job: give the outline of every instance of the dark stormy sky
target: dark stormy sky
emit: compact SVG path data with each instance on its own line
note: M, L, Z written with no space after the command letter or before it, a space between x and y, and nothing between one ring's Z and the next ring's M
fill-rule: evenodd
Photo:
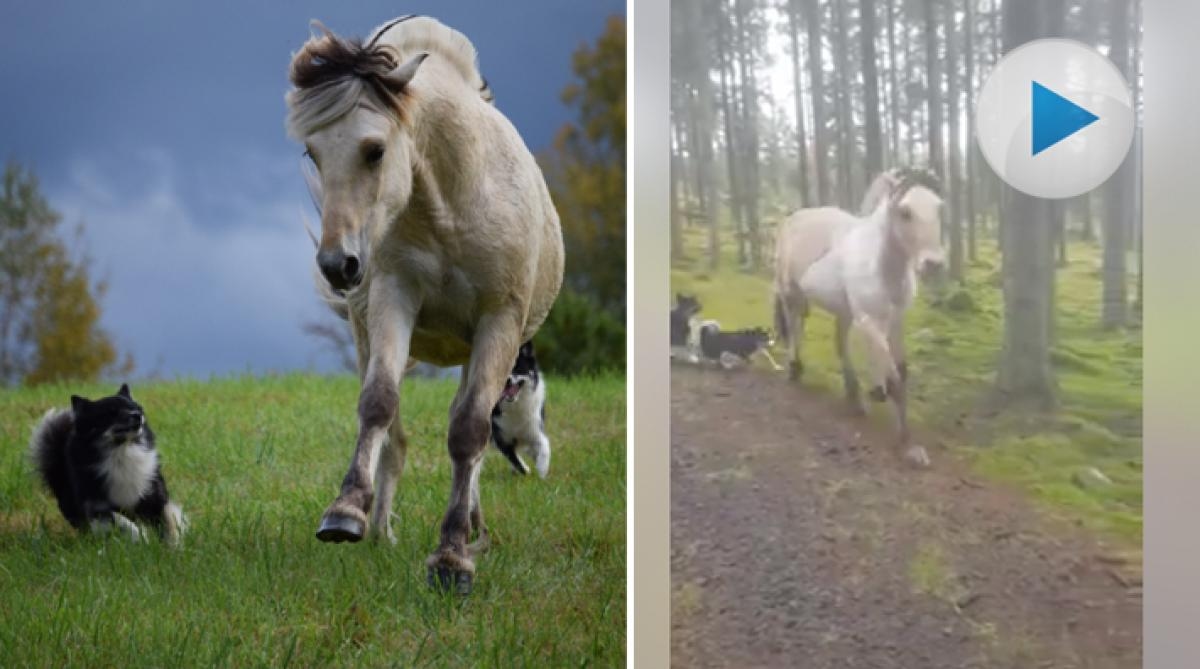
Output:
M390 18L410 13L431 15L466 34L478 48L481 68L496 94L496 102L535 151L550 145L555 131L572 117L558 95L571 78L570 56L581 43L595 41L609 15L625 13L624 0L560 0L404 2L149 2L44 1L5 4L0 33L0 160L16 159L36 172L45 193L69 226L82 222L93 267L109 282L102 321L121 349L133 352L141 372L196 376L295 369L332 370L335 361L300 330L303 321L325 317L311 284L312 249L302 227L302 215L314 218L300 171L301 148L286 137L283 125L289 56L307 39L309 19L318 18L337 33L363 35Z

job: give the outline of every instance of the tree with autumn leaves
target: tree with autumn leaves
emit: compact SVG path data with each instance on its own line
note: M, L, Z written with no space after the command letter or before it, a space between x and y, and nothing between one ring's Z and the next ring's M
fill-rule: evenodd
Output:
M574 53L572 65L576 79L563 90L562 101L577 112L577 121L565 125L557 134L554 147L539 157L562 223L566 257L564 284L557 302L535 340L538 356L543 366L558 373L576 373L625 368L626 263L626 26L623 17L610 17L596 43L583 45Z
M5 168L0 196L0 385L35 384L69 380L91 381L109 373L126 373L133 367L130 356L120 357L109 335L100 326L100 301L105 289L104 282L92 280L87 257L73 257L70 247L61 235L61 216L52 209L42 194L33 174L13 162Z

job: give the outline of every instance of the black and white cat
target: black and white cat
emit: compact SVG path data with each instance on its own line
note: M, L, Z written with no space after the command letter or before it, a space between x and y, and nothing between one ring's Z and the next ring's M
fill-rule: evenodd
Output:
M527 342L520 347L512 372L507 379L500 399L495 406L491 414L492 442L507 458L518 473L527 474L530 470L517 452L523 450L534 458L534 467L543 479L548 473L551 452L549 439L545 436L544 415L546 393L545 382L539 371L532 342Z

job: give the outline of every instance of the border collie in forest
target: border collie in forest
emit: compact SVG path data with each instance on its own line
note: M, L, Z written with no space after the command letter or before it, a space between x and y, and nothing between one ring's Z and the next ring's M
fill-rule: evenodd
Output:
M697 354L698 342L695 335L695 318L703 307L695 296L676 293L676 306L670 310L669 330L671 353L673 359L680 358L693 363L700 362Z
M753 355L760 354L766 357L776 371L782 370L770 354L768 349L775 343L768 331L762 328L756 328L733 331L721 331L718 321L709 320L702 323L699 329L700 350L706 359L718 362L727 370L740 363L748 363Z
M70 409L50 409L34 429L30 447L30 455L35 471L54 497L63 516L75 529L107 532L117 527L136 541L144 535L135 520L145 521L156 528L162 539L170 544L177 544L187 524L179 506L170 500L159 462L154 437L141 406L132 398L128 385L122 385L117 394L93 401L72 395Z
M543 479L548 473L551 452L549 439L545 436L544 417L546 393L545 382L539 371L531 340L521 346L513 368L505 383L504 390L491 415L492 442L510 462L515 470L522 475L529 473L529 469L518 453L518 448L527 451L534 459L534 466Z

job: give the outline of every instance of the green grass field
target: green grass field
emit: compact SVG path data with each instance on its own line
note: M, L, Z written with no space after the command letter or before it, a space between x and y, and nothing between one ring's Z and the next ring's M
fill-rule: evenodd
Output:
M474 592L466 599L429 590L423 561L437 544L437 529L447 502L450 467L445 444L446 420L454 382L409 381L404 386L401 411L410 440L407 466L396 496L398 545L326 545L313 538L320 514L336 493L354 445L357 382L353 377L288 376L160 383L132 387L158 435L168 487L192 523L182 549L74 534L35 480L24 457L31 426L47 407L67 405L70 392L92 397L114 393L115 387L46 387L0 392L0 667L289 666L624 666L626 635L625 382L618 376L548 382L547 426L554 453L549 478L517 477L491 446L481 482L484 513L493 537L493 550L478 559Z
M1100 330L1100 249L1097 243L1072 242L1068 248L1069 263L1057 271L1057 339L1051 355L1058 382L1058 409L1050 414L997 408L993 391L1003 329L999 255L994 243L981 243L978 261L969 265L964 285L932 290L924 286L907 322L906 334L913 384L910 411L917 425L941 435L947 447L971 461L980 473L1026 488L1050 513L1061 514L1133 547L1140 547L1142 524L1141 420L1142 400L1142 340L1140 328L1109 332ZM685 257L672 260L672 291L697 294L704 308L701 317L718 319L724 327L772 326L771 270L750 273L739 271L732 247L722 248L721 264L716 271L708 269L705 254L706 233L697 227L685 231ZM805 384L840 395L841 379L834 349L832 318L817 308L808 322L804 348ZM1085 489L1072 482L1078 471L1096 466L1113 484ZM887 420L887 409L877 405L870 409L879 420Z

